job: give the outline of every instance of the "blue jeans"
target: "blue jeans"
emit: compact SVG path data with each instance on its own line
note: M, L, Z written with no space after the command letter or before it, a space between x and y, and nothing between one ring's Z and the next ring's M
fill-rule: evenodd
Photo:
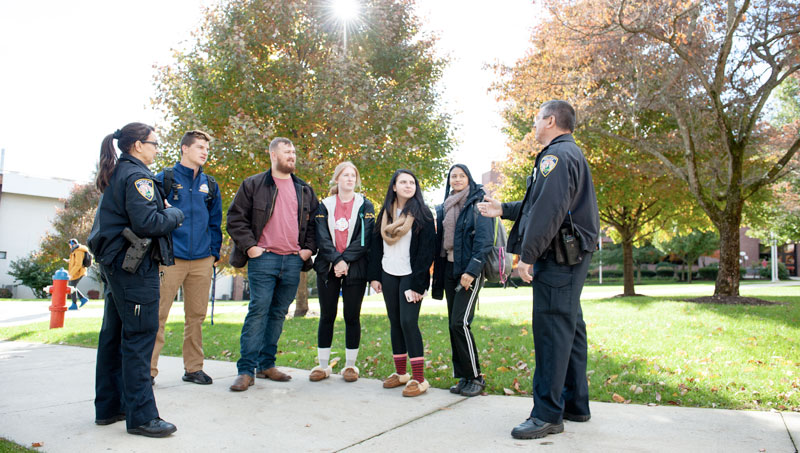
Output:
M257 258L248 260L248 275L251 299L246 317L243 324L240 342L241 357L237 363L238 374L254 375L254 370L265 370L275 366L278 341L282 332L282 328L288 309L296 294L303 262L299 255L282 255L266 252Z

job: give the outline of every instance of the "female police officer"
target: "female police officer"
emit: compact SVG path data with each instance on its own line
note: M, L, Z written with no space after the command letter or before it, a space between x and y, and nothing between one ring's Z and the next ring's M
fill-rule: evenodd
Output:
M105 312L99 338L96 372L96 425L106 425L126 419L128 433L153 437L165 437L176 431L176 427L159 418L151 385L149 365L158 328L159 262L169 266L173 261L169 235L185 218L181 211L166 204L147 166L153 163L159 147L153 127L140 123L131 123L103 139L96 182L97 188L103 192L88 243L100 266L105 286ZM131 239L140 244L130 232L142 239L152 241L137 258ZM114 138L122 153L118 160L113 143Z

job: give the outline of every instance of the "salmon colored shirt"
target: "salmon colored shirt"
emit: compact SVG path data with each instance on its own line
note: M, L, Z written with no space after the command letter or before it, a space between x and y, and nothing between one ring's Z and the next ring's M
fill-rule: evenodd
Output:
M292 178L282 179L274 177L277 188L277 194L272 214L262 232L258 245L267 251L280 255L296 254L300 251L299 242L298 203L297 196Z

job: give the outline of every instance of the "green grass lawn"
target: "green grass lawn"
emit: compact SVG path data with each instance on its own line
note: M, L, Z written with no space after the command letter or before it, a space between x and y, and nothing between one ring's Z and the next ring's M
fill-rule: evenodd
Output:
M800 411L800 287L749 288L750 284L742 285L741 294L783 303L775 306L739 306L696 304L680 300L698 295L693 291L704 283L650 285L636 292L670 290L679 295L683 289L688 295L617 298L600 298L599 294L622 292L621 286L593 286L585 288L583 307L589 338L589 364L590 395L593 400L696 407ZM473 323L482 368L491 394L530 395L534 355L530 321L530 287L517 289L486 289ZM420 323L425 344L426 375L435 387L448 388L453 382L445 306L424 301ZM358 363L362 377L382 378L393 372L388 323L383 307L366 306L362 312L362 342ZM16 340L95 347L101 319L70 319L65 329L49 330L45 323L0 329L0 339ZM316 317L287 319L279 346L278 365L309 369L316 365ZM216 314L214 327L207 321L203 327L206 358L231 361L238 359L242 314ZM167 343L162 354L179 356L182 337L182 315L179 309L167 324ZM332 360L341 359L334 371L342 369L344 352L344 326L340 313L334 336ZM380 296L369 296L366 301L381 301ZM490 301L501 295L502 301Z

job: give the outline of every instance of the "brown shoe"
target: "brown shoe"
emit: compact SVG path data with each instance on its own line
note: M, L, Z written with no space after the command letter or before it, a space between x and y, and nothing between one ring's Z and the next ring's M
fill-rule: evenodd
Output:
M414 397L418 396L423 393L428 389L430 385L426 379L421 382L416 381L418 380L411 379L406 385L402 393L404 397Z
M396 373L392 373L387 379L383 381L383 388L395 388L406 384L410 379L410 375L407 373L401 376Z
M249 386L254 385L254 379L249 375L245 374L241 374L237 376L234 382L230 387L230 390L233 391L239 392L248 390Z
M319 366L315 366L311 371L309 376L309 380L313 382L317 382L327 378L330 376L332 370L330 366L323 369Z
M263 370L257 371L256 376L257 378L266 379L283 382L291 380L291 376L278 370L277 367L273 367Z
M353 366L351 367L346 367L342 372L343 379L347 382L356 382L359 376L359 371L357 367Z

